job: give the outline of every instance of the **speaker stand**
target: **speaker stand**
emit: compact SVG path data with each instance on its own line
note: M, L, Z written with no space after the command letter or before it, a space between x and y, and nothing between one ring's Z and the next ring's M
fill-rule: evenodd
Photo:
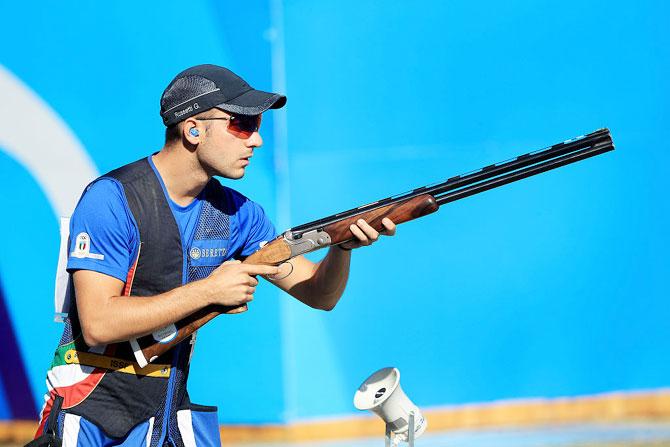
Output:
M391 425L387 423L385 431L385 447L397 447L400 441L395 433L391 429ZM408 447L414 447L415 431L415 416L413 411L409 412L408 435Z

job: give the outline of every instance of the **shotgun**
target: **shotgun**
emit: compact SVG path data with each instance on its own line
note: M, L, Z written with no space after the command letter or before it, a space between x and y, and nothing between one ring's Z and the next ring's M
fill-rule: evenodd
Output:
M594 132L562 142L541 150L521 155L513 159L490 165L479 170L449 178L443 182L422 187L298 226L290 229L246 258L243 262L253 264L279 265L294 257L333 245L344 244L355 239L348 227L361 218L378 231L383 231L382 219L386 217L398 224L422 217L438 210L439 206L510 183L613 150L614 146L608 129L600 129ZM228 310L222 306L209 306L176 323L145 336L130 341L137 361L142 368L194 332L216 316Z

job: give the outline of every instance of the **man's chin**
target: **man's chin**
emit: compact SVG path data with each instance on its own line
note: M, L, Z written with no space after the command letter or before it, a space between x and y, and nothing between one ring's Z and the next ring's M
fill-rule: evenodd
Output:
M240 179L244 176L245 172L245 168L241 168L239 169L231 170L227 172L221 172L216 175L218 175L222 177L234 180Z

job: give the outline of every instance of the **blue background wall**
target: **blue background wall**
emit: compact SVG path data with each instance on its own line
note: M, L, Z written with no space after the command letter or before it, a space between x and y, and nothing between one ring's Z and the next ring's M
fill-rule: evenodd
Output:
M245 2L244 7L203 0L148 4L122 3L28 7L4 1L3 16L27 18L0 26L0 64L44 100L80 142L99 173L161 148L163 128L158 113L160 93L174 75L189 65L208 62L229 66L258 88L283 90L290 98L285 112L272 112L263 123L264 146L254 158L248 177L233 186L262 203L281 229L470 170L606 126L611 128L617 151L450 205L439 213L399 227L398 236L355 253L349 287L340 305L330 314L311 310L264 285L248 314L220 318L201 331L192 370L191 395L195 402L219 404L221 422L274 422L350 413L352 392L368 374L387 364L400 367L404 389L421 407L537 396L573 396L616 390L652 389L669 386L667 301L669 209L667 163L669 44L666 3L655 0L632 4L594 1L422 2L323 1L279 0ZM25 368L0 369L0 419L18 417L31 410L17 407L17 389L7 383L23 375L38 408L44 388L44 374L61 328L52 321L52 289L58 242L57 214L32 173L3 143L16 128L0 125L0 168L6 218L0 221L0 272L5 306ZM3 338L2 353L12 352L12 337ZM71 160L65 159L52 170L72 170Z

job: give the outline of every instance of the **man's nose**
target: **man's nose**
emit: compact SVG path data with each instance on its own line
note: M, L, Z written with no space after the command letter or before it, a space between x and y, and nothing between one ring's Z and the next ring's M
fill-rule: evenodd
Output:
M263 139L258 131L255 131L246 141L246 145L249 147L261 147L263 143Z

